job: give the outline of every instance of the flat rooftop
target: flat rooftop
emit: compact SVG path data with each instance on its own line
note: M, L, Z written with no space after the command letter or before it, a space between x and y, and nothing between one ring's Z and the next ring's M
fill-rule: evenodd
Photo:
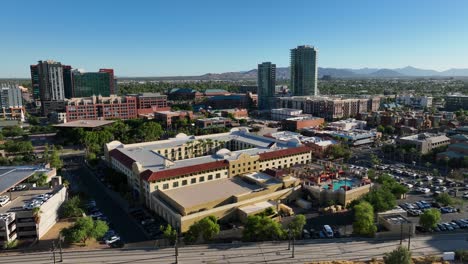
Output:
M16 191L11 192L11 201L4 206L0 208L0 213L14 212L21 211L26 211L23 207L24 203L31 200L36 196L40 194L44 194L49 192L53 192L53 189L30 189L32 190ZM3 194L9 196L9 193L5 194Z
M254 184L250 184L236 177L235 178L210 181L203 183L192 185L162 192L180 205L185 208L190 208L199 205L205 204L213 201L224 200L230 197L250 193L255 190L262 188L259 186Z
M226 133L214 134L202 136L188 136L184 134L180 134L173 138L166 140L124 145L117 142L120 145L115 149L131 159L140 163L143 168L152 170L153 172L162 170L171 169L217 161L221 159L227 160L236 158L241 154L245 153L251 155L256 155L267 152L299 146L298 143L291 144L290 142L278 141L274 139L256 135L246 132L238 131L234 128L232 132ZM173 161L174 164L169 167L164 166L165 159L164 153L158 155L157 150L162 149L181 147L189 142L196 142L200 140L206 140L208 139L228 142L233 140L242 142L257 146L253 148L235 151L230 151L225 155L221 156L216 154L208 155L195 158ZM276 142L276 147L270 147ZM115 144L114 141L108 144Z
M274 206L277 206L277 203L273 201L266 201L257 203L253 204L238 208L247 215L261 211Z
M103 126L109 125L115 122L116 121L108 120L75 120L77 121L73 121L61 124L54 125L54 127L71 128L95 128Z
M37 172L46 172L47 170L38 166L23 166L11 167L0 167L0 195L7 191L11 188L28 178Z

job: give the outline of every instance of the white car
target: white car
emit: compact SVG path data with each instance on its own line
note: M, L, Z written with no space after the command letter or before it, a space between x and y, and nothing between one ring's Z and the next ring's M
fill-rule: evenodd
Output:
M5 196L1 197L0 198L0 206L2 207L6 205L10 200L9 197L3 197Z
M434 178L431 176L426 176L426 180L429 181L430 181Z
M105 240L106 245L107 244L111 244L121 239L120 238L120 237L116 235L112 236Z

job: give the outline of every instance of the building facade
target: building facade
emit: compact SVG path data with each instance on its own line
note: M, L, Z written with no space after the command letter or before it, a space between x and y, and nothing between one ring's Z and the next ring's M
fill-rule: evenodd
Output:
M291 49L290 60L290 68L291 72L290 83L290 88L294 96L317 96L319 93L317 86L318 82L318 75L317 56L318 50L314 47L303 45L293 49Z
M276 65L269 62L263 62L262 64L258 64L258 78L257 82L258 86L258 110L269 110L274 108L275 103L275 99L276 73Z
M73 73L73 84L71 96L67 98L84 97L90 97L94 95L99 96L99 95L107 97L112 94L112 88L111 86L114 82L113 78L113 74L106 72L81 72L76 69Z
M109 142L105 147L105 155L108 162L113 168L126 175L134 194L150 208L156 211L171 224L180 224L180 217L169 216L170 208L157 208L155 202L152 198L153 194L163 195L172 190L198 185L230 178L237 176L266 170L270 168L286 168L298 164L306 164L311 162L311 152L309 148L296 141L288 142L278 142L273 139L252 134L244 129L234 129L227 133L216 134L201 136L190 136L179 134L173 139L127 145L117 141ZM158 207L162 205L157 203Z
M95 96L87 98L76 98L66 101L66 121L81 120L95 120L118 119L128 119L137 118L137 98L130 96L123 96L121 97L113 95L109 97Z
M436 148L449 145L451 140L446 135L438 134L422 133L418 134L404 137L397 139L397 145L410 145L415 147L421 154L425 154Z
M452 95L447 95L445 98L445 109L448 111L456 111L462 109L464 110L468 110L468 95L460 94L450 94Z
M311 114L314 116L325 118L327 120L332 120L344 118L355 117L359 114L362 113L377 111L380 105L380 97L352 98L326 97L292 96L294 97L281 97L277 98L277 107L284 108L300 109L306 114Z
M25 112L25 107L23 106L22 91L20 88L14 85L2 85L0 92L0 106L2 110L1 117L6 118L19 119L24 118Z
M63 104L65 97L65 90L70 88L65 86L63 65L59 62L49 60L47 61L39 61L37 65L31 65L31 77L33 88L33 94L38 94L41 102L42 115L46 115L51 112L55 111L62 110Z
M170 110L170 108L167 103L167 96L159 93L140 93L142 94L129 95L131 96L135 96L137 99L138 114L151 114L157 111L165 111Z

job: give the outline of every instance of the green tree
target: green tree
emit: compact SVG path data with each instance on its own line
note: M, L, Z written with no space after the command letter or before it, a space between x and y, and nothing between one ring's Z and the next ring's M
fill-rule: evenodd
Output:
M164 238L168 239L171 245L175 243L177 236L177 230L173 229L171 225L169 224L168 223L166 227L165 227L161 225L160 228L160 229L163 233Z
M396 201L395 197L391 191L389 189L385 188L379 188L377 189L372 191L366 194L363 198L366 201L370 203L376 212L381 212L389 210L395 207L396 205Z
M434 228L439 221L441 220L441 214L439 210L433 208L428 210L427 210L420 216L419 223L421 226L427 230Z
M379 165L381 164L381 160L374 154L371 154L370 156L371 160L371 163L374 165Z
M248 216L247 221L244 228L243 235L243 239L247 241L257 241L276 240L281 240L284 236L284 231L279 223L269 217L263 216L253 215L255 216Z
M43 159L45 163L49 163L50 161L50 157L49 150L50 152L49 145L46 143L44 146Z
M108 226L105 222L98 220L94 220L90 217L84 217L80 218L69 228L62 229L61 233L65 238L65 240L74 243L80 242L86 244L87 240L91 238L99 239L103 237L108 230Z
M29 141L15 141L9 140L4 143L4 148L6 152L13 153L28 153L32 152L34 148L33 147L32 143Z
M220 228L219 223L218 225L216 217L212 216L207 216L199 221L194 223L189 229L186 235L186 238L188 242L192 242L196 241L199 237L202 237L204 241L208 241L212 239L218 234L219 234Z
M33 126L36 126L40 124L40 121L38 117L30 115L28 115L28 123Z
M454 200L449 194L445 193L442 193L436 197L435 200L437 202L445 206L452 205L454 204Z
M82 204L80 199L78 196L74 196L62 204L60 212L61 217L67 218L72 217L78 217L82 216L84 212L82 208L81 207Z
M385 127L383 125L379 125L377 128L377 131L383 133L385 133Z
M150 121L145 123L144 123L139 127L138 132L139 138L141 138L143 142L144 141L151 141L158 140L163 133L163 129L162 129L161 125L155 122Z
M399 247L391 252L385 254L384 259L384 263L387 264L410 264L412 263L410 250L406 247L402 246L399 246Z
M19 126L15 125L17 126L8 126L3 128L2 130L2 134L6 137L18 137L23 135L24 133L23 129Z
M54 146L54 147L51 154L50 161L50 166L58 170L62 168L63 166L63 162L60 157L58 149Z
M370 203L362 201L360 203L354 206L354 217L355 219L353 223L353 232L358 235L372 237L374 236L377 229L374 223L374 209Z
M300 214L297 214L289 224L288 227L291 231L293 236L298 237L302 234L302 231L306 222L306 218L304 215Z

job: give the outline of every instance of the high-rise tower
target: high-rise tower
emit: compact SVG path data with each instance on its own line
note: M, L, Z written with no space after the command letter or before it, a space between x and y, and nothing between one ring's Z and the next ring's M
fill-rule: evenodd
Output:
M303 45L293 49L291 49L290 62L291 77L290 80L290 88L294 96L316 96L320 94L317 87L318 74L317 59L317 54L318 50L314 47L307 45Z
M275 94L276 74L276 65L269 62L263 62L262 64L258 64L258 106L259 110L268 110L275 107L274 104L275 104L274 99Z

